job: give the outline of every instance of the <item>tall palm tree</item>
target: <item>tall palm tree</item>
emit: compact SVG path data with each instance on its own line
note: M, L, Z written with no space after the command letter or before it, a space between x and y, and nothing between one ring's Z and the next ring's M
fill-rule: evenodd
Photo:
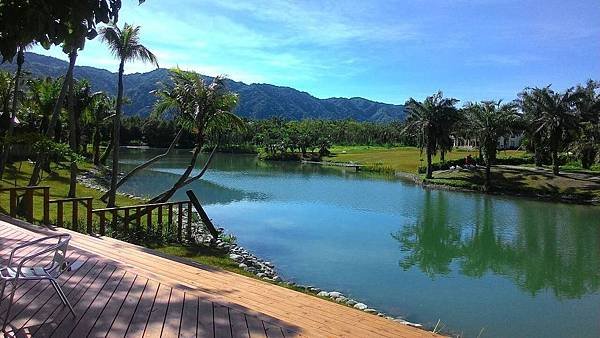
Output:
M106 120L112 117L114 106L114 102L105 92L99 92L93 99L89 109L85 111L82 117L83 121L92 128L92 146L93 162L96 166L100 164L100 144L102 137L102 130Z
M517 118L516 107L514 104L504 104L500 101L484 101L480 103L468 103L466 106L467 119L471 132L479 139L483 157L486 166L485 177L485 186L486 190L490 188L491 180L491 166L496 156L499 138L506 135L511 132L511 128Z
M209 159L200 173L190 177L202 148L206 143L208 135L221 133L225 130L238 129L243 129L243 121L232 113L238 101L237 95L227 90L223 78L217 76L210 85L206 84L198 73L175 69L171 70L172 88L166 88L156 91L158 99L154 109L154 115L158 117L167 114L175 119L178 123L194 133L195 145L189 164L183 173L171 188L151 199L150 203L166 201L180 188L200 178L208 167Z
M589 169L594 162L596 157L600 151L600 93L597 92L600 87L600 82L590 81L584 86L577 86L576 90L577 96L575 103L577 111L581 120L579 127L579 134L576 142L573 142L572 149L581 159L583 169Z
M20 44L18 47L17 56L17 67L14 79L13 91L12 104L9 122L7 131L5 135L5 140L7 140L13 135L15 124L19 101L19 97L22 93L20 91L22 69L25 59L25 50L34 44L32 43L28 43L24 44ZM5 142L2 150L2 154L0 160L0 178L2 178L7 160L8 160L9 150L8 142Z
M427 97L425 101L419 102L412 98L407 102L406 106L408 113L406 126L402 132L410 132L418 136L420 149L426 151L427 163L426 178L432 178L432 158L440 148L440 144L444 142L443 138L448 135L453 126L458 120L458 112L455 106L460 100L452 98L443 98L443 92L439 91L431 96Z
M547 143L551 153L553 174L559 175L559 162L558 153L567 147L568 134L576 130L578 119L575 108L575 104L577 96L572 87L563 93L556 92L548 87L540 89L538 88L534 89L534 103L540 113L539 117L533 121L539 133L541 131Z
M537 88L527 88L518 94L517 102L523 114L523 129L528 138L530 147L534 153L534 159L536 167L542 167L544 159L548 157L548 148L544 136L544 130L539 129L538 122L542 115L542 106L538 104L538 96L543 89Z
M116 107L116 112L113 121L113 131L112 172L108 203L109 208L115 205L115 197L116 193L117 177L119 173L119 145L120 121L122 113L123 97L123 76L125 63L138 60L154 64L158 68L157 57L140 43L140 27L130 25L126 23L122 29L113 24L101 29L102 41L106 43L114 56L120 60L119 68L118 87Z

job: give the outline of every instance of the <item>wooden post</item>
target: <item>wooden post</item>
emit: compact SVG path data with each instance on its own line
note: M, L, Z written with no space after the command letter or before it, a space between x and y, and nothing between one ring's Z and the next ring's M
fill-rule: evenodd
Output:
M103 236L105 235L106 231L106 224L105 213L104 211L100 211L99 213L100 219L100 235Z
M115 228L116 230L118 226L118 209L114 209L112 212L112 217L111 226L114 233Z
M50 206L49 205L49 187L44 187L43 190L43 224L48 226L50 222L49 217L50 212L49 211Z
M147 222L147 229L146 229L148 234L152 234L152 209L151 207L147 207L146 209L147 215L146 214Z
M10 208L9 212L11 217L16 217L17 201L17 195L16 190L10 190L9 193L10 197L9 198Z
M92 202L92 198L88 198L86 202L87 210L87 229L86 229L88 234L92 234L93 232L93 225Z
M158 208L158 214L157 216L158 220L157 227L157 231L159 236L162 236L163 217L163 205L160 205Z
M75 199L72 203L72 229L76 231L78 231L78 201L76 200Z
M181 242L182 241L182 237L183 215L183 211L182 204L180 203L178 203L178 214L177 233L177 238L178 242Z
M59 227L63 227L64 226L63 213L63 203L60 199L58 202L57 200L57 222Z
M191 242L192 240L192 204L193 203L189 202L187 204L187 216L186 233L186 237L188 242Z
M168 207L168 228L167 232L170 233L172 228L173 212L173 204L169 204Z
M141 227L141 209L142 208L138 207L136 209L137 222L136 227L136 232L137 230L138 232Z
M186 193L194 207L198 213L203 223L207 228L213 237L213 238L217 239L219 234L212 222L202 207L199 201L196 196L192 190L188 190Z
M125 232L129 233L129 208L128 208L124 210L124 228Z
M26 203L25 204L25 208L26 219L29 223L33 223L34 219L33 210L34 206L33 205L33 190L27 190L25 191L24 198Z

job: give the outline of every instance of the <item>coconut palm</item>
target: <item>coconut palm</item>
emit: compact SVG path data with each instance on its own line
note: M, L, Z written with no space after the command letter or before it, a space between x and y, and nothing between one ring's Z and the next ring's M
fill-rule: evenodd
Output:
M90 107L84 113L82 117L83 122L92 128L92 150L93 162L96 166L100 164L100 146L102 130L107 120L111 118L114 111L114 100L109 97L106 93L101 92L96 94L91 103Z
M539 94L544 89L536 88L527 88L518 94L517 102L523 114L523 129L529 141L529 147L532 151L533 149L535 165L540 168L543 164L544 158L548 158L548 148L544 136L544 131L539 128L538 122L542 115L542 106L537 103Z
M576 114L575 103L578 96L572 87L563 93L556 92L548 87L543 88L535 88L533 91L533 103L537 108L540 113L539 117L533 120L533 124L538 132L542 132L543 137L549 148L551 153L553 174L559 175L559 160L558 153L566 148L569 134L577 129L578 117Z
M112 172L108 203L108 207L115 206L115 198L117 181L117 177L119 173L119 145L120 121L122 113L123 97L123 76L125 63L138 60L144 62L148 62L158 67L157 59L153 53L140 43L140 27L130 25L126 23L122 29L113 24L101 29L102 41L106 43L114 56L120 60L119 69L117 98L115 115L113 119L113 131Z
M600 83L591 80L584 86L577 86L576 90L577 96L575 103L577 111L581 120L579 127L579 136L576 141L572 144L571 149L578 155L581 160L583 169L589 169L594 162L596 157L600 151L600 93L597 92L600 87Z
M469 128L479 141L484 161L486 166L485 175L485 188L489 190L491 182L491 166L496 156L498 144L498 140L501 136L505 136L511 132L511 128L517 119L516 104L502 104L502 101L484 101L479 103L468 103L465 109Z
M243 128L243 121L232 113L238 101L237 95L227 90L222 77L216 77L208 86L198 73L174 69L170 71L173 87L160 89L155 92L158 97L153 113L155 117L167 115L175 119L178 123L194 133L195 145L189 164L183 173L171 188L151 199L150 203L166 201L180 188L200 178L208 168L211 156L199 174L190 177L202 148L206 143L208 135L221 133L225 130L239 129Z
M444 98L443 93L440 91L420 103L412 98L406 103L406 107L408 114L406 122L406 126L403 131L412 133L419 138L419 146L421 151L425 150L427 159L427 163L426 178L432 178L432 158L440 148L440 144L444 142L443 138L448 135L453 126L458 120L458 112L455 106L459 100L452 98Z

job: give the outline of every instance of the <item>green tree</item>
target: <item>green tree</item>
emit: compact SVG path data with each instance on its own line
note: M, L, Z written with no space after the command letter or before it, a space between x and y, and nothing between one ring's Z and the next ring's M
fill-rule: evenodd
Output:
M537 108L540 113L539 117L533 120L534 125L543 136L551 152L552 164L552 170L555 175L559 175L559 152L563 151L568 144L568 135L577 129L578 119L575 108L575 102L577 98L573 88L571 88L562 93L556 92L548 87L543 88L533 88L533 103Z
M195 139L195 146L189 163L184 172L171 188L151 199L150 203L166 201L180 188L200 178L208 168L216 146L200 173L194 176L190 177L196 165L198 156L207 139L207 135L218 131L223 132L229 129L243 129L243 121L232 113L238 101L238 96L225 88L224 78L216 77L211 84L207 85L198 73L174 68L171 72L172 87L162 89L157 91L158 100L154 109L154 116L163 116L167 114L175 118L178 123L194 133Z
M571 147L574 152L580 158L583 169L590 169L600 151L600 94L598 90L600 87L600 83L591 80L584 86L577 86L576 91L576 98L575 105L580 118L578 137Z
M117 177L119 173L119 145L120 125L122 112L123 96L123 76L125 63L138 60L156 65L158 67L157 60L153 53L140 43L140 27L129 25L126 22L122 30L114 24L108 26L101 29L102 41L106 43L114 56L120 60L119 68L117 100L116 105L116 112L113 121L113 141L111 181L108 199L108 207L113 207L115 204Z
M426 98L424 102L418 102L412 98L406 103L406 107L408 114L404 131L412 133L419 138L419 146L421 150L425 149L427 160L426 178L432 178L432 158L440 148L440 144L441 138L448 134L458 119L458 112L455 106L459 100L452 98L444 98L443 93L440 91L435 94Z
M491 166L496 157L498 145L498 140L501 136L505 136L511 132L511 129L517 117L515 104L504 104L500 101L484 101L479 103L468 103L466 106L466 114L469 128L479 141L484 161L486 166L485 173L485 188L489 190L491 182Z

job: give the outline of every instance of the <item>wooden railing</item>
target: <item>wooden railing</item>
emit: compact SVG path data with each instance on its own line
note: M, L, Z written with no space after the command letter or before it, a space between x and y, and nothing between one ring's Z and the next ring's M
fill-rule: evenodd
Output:
M83 202L86 212L86 233L93 233L92 226L92 212L93 208L92 204L93 198L91 197L83 197L81 198L69 198L49 200L48 203L57 205L57 217L56 221L58 226L63 227L64 225L64 205L67 203L72 203L71 216L71 222L73 230L79 231L79 204Z
M45 186L31 186L29 187L22 187L0 188L0 193L8 191L9 193L9 215L12 217L16 217L18 212L19 203L18 198L18 191L24 191L21 207L23 214L28 222L34 222L34 192L42 190L43 206L43 213L42 220L45 224L49 224L49 187Z
M191 190L187 192L190 199L185 201L169 202L108 208L93 209L93 197L87 197L50 199L50 188L45 186L34 186L30 187L20 187L0 188L0 193L9 192L9 204L8 213L11 217L24 216L27 221L31 223L35 222L33 196L41 195L42 200L43 212L41 223L47 225L51 225L50 214L50 207L56 205L56 224L61 227L66 227L66 222L70 221L72 230L85 232L89 234L98 233L103 236L107 234L107 230L126 233L130 238L132 233L136 236L144 233L151 236L160 236L167 235L178 242L191 241L193 236L193 208L197 211L200 219L214 238L218 237L218 232L206 214L195 195ZM81 223L80 212L81 207L85 213L85 220ZM19 197L20 191L26 192ZM65 217L70 210L70 217ZM79 226L85 224L85 229ZM39 195L36 191L43 191Z
M191 240L192 236L192 222L193 218L192 205L192 201L179 201L175 202L170 202L129 206L98 209L91 210L93 214L98 215L99 219L99 231L100 235L105 235L108 223L115 230L122 230L126 232L130 232L132 225L135 234L145 230L149 234L154 234L163 235L165 230L168 234L175 230L177 240L182 242L184 227L183 216L187 213L185 225L186 240ZM107 219L107 214L112 216L112 221L109 223ZM144 230L143 221L144 217L146 222ZM167 229L162 228L166 225Z

